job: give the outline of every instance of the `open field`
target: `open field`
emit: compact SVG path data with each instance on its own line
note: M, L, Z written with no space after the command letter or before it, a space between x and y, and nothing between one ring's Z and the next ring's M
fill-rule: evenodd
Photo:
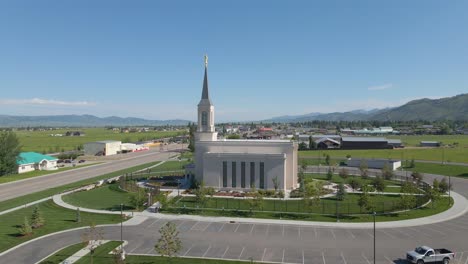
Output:
M321 158L323 164L325 163L324 156L328 154L331 158L340 159L344 158L348 155L355 159L364 158L398 159L399 160L409 160L413 159L418 160L439 161L454 162L468 163L468 147L460 147L446 148L414 148L392 149L361 150L318 150L300 151L298 152L299 158Z
M464 178L468 178L468 166L452 165L441 164L427 163L416 162L414 168L404 168L411 171L415 171L423 173L428 173L442 175L459 177Z
M78 244L73 245L63 248L65 249L60 250L40 263L41 264L54 264L61 263L66 259L80 250L86 246L82 243L78 243Z
M57 170L48 171L44 170L40 171L38 170L20 174L16 174L1 176L0 179L0 184L19 180L31 178L46 175L70 170L89 166L93 165L102 164L100 163L93 163L89 164L78 165L75 167L68 167L60 168Z
M45 224L42 228L34 229L33 235L24 237L18 235L18 225L24 222L24 217L30 218L34 207L30 207L22 209L0 216L0 252L24 242L40 236L58 231L84 226L88 226L92 222L96 224L108 224L121 222L120 215L95 214L84 212L80 212L81 220L79 223L75 222L76 216L76 211L67 209L60 207L51 201L49 201L38 204L38 206L45 220Z
M22 146L22 151L33 151L43 153L53 153L75 149L85 143L90 142L104 140L117 140L124 141L127 139L131 142L133 142L149 140L175 136L184 134L186 130L174 131L153 131L147 132L125 133L117 132L103 128L71 128L69 129L65 129L41 131L15 131L18 137ZM64 134L68 131L81 131L85 132L85 136L64 136L60 137L50 136L50 134Z
M387 137L387 138L392 139L400 139L405 145L406 146L419 146L421 140L422 141L438 141L445 145L451 145L455 143L457 143L461 146L468 147L468 135L400 135L402 136L396 135L392 135Z
M48 197L61 192L89 184L97 182L99 180L113 177L143 169L156 164L161 161L153 162L132 167L92 178L83 180L73 183L53 188L12 199L0 202L0 211L6 210L12 208L26 204L40 199Z

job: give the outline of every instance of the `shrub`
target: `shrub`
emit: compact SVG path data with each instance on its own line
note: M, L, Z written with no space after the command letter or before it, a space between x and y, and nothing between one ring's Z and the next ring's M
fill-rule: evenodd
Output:
M346 168L342 168L339 173L339 175L341 178L346 179L348 176L348 170Z

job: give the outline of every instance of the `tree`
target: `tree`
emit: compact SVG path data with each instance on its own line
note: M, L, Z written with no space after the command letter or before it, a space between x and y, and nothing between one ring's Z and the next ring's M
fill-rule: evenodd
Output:
M250 211L257 209L259 209L263 207L263 195L253 189L253 194L252 198L247 200L248 205L249 203Z
M189 143L188 148L190 152L194 152L195 150L195 134L196 128L195 123L190 123L188 124L189 132Z
M368 177L368 168L367 161L365 160L361 160L359 169L360 169L361 176L364 180L365 179Z
M448 183L447 184L446 178L444 178L440 181L439 186L439 191L442 193L447 193L451 187Z
M138 189L136 193L132 193L132 194L129 199L129 203L138 211L142 209L144 205L147 201L147 195L145 189L141 188L138 187Z
M342 168L339 173L339 176L344 179L345 179L347 178L349 174L347 169L346 168Z
M325 160L326 165L330 165L330 156L331 155L327 154L326 153Z
M441 195L439 191L433 188L429 188L425 190L425 196L426 198L431 200L432 202L432 207L434 207L435 202L436 202L440 199Z
M304 183L305 171L307 167L307 164L305 160L301 160L301 163L298 174L298 183L300 187L299 187L302 193L304 190Z
M414 157L413 159L411 159L409 168L410 167L411 168L415 168L415 162Z
M345 187L343 183L341 183L338 185L338 189L336 195L336 199L340 201L343 201L345 198L347 193L346 192Z
M182 243L179 237L179 232L178 232L175 224L171 222L167 222L166 224L161 227L159 231L160 237L157 242L155 246L156 252L162 256L171 257L175 256L182 248Z
M370 204L370 198L368 193L368 189L367 185L363 185L362 188L362 192L359 196L358 200L358 204L361 209L362 210L368 208Z
M317 147L317 145L315 141L313 140L312 136L309 136L309 149L312 150L316 149Z
M308 148L306 143L304 142L300 142L298 145L298 150L300 151L307 150Z
M420 173L416 171L414 173L413 171L411 175L413 179L413 181L414 181L418 183L419 186L419 184L423 179L423 175Z
M436 179L434 179L433 182L433 189L437 191L440 191L440 185L438 180Z
M378 176L373 179L372 184L377 191L379 192L383 192L386 186L385 180L382 177Z
M208 199L207 195L207 191L205 187L203 180L198 187L198 188L194 190L195 198L196 201L198 205L200 205L203 207Z
M273 178L272 179L273 184L275 191L275 193L277 193L279 188L279 184L280 184L277 176Z
M350 179L348 183L353 190L354 191L360 188L361 187L361 183L358 179L353 177L353 178Z
M306 184L303 199L305 205L309 208L316 206L320 203L320 196L322 192L322 184L318 181L311 181Z
M327 175L327 180L331 181L333 177L333 172L331 168L329 166L327 173L326 177Z
M78 223L82 222L81 221L80 209L78 207L76 211L76 216L75 221Z
M388 163L385 163L382 170L382 175L386 180L390 180L392 179L394 175L393 176L393 172Z
M28 236L32 234L33 233L32 228L26 216L24 217L24 221L22 225L20 225L19 229L19 233L23 236Z
M31 217L31 227L35 229L40 227L44 225L45 221L42 215L41 211L40 211L38 206L35 206L33 212L32 216Z
M92 264L93 262L93 258L96 248L100 246L102 243L103 236L103 231L101 228L97 228L95 224L94 223L90 223L90 225L88 229L83 233L82 232L81 238L83 243L88 246L88 248L90 251L90 263Z
M402 195L400 197L400 207L404 209L404 210L408 210L416 206L416 198L413 193L415 193L417 188L416 187L413 183L409 182L404 182L401 187L401 191Z
M14 132L8 131L0 132L0 176L17 173L18 170L17 161L21 150L21 146L18 138Z

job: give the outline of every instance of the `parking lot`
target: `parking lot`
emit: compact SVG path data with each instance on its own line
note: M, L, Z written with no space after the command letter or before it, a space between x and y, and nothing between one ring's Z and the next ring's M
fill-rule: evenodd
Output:
M253 260L259 262L282 263L316 263L320 264L341 263L346 264L363 263L368 264L373 262L373 229L319 228L321 227L266 224L218 222L205 222L189 220L173 220L179 231L183 246L179 256L192 257L243 260ZM376 236L376 263L405 263L402 259L407 251L419 245L429 245L435 247L447 247L457 251L455 263L460 264L468 264L468 247L463 243L458 243L449 237L452 232L468 231L468 224L463 219L459 218L448 222L442 226L430 225L415 227L378 229L377 223ZM158 236L158 230L168 220L156 219L149 219L139 226L146 232L140 231L137 240L128 239L130 243L126 246L126 251L131 254L155 254L154 247ZM446 245L448 240L453 247Z

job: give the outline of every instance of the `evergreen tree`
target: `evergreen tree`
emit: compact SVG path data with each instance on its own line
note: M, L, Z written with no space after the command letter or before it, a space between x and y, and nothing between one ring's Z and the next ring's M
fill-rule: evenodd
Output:
M31 227L35 229L40 227L44 225L45 221L40 210L38 206L35 206L31 219Z
M309 136L309 149L312 150L316 149L317 147L317 145L315 141L313 140L312 136Z
M196 127L195 123L189 123L188 127L189 129L189 142L188 149L191 151L189 152L194 152L195 148L195 135Z
M347 193L346 192L346 191L345 187L343 183L340 183L338 186L337 194L336 195L336 199L340 201L346 200L345 199Z
M17 164L17 160L21 150L21 148L19 140L15 133L10 131L4 131L0 133L0 176L17 173L18 168Z
M160 237L155 247L156 252L162 256L169 257L173 257L176 253L180 251L182 247L182 243L179 237L179 232L178 232L175 224L171 222L167 222L166 224L161 227L159 231Z
M32 228L26 216L25 215L23 224L19 227L19 233L23 236L27 236L32 234L33 233Z
M332 180L333 176L333 172L331 168L329 166L327 173L327 180L330 181Z

